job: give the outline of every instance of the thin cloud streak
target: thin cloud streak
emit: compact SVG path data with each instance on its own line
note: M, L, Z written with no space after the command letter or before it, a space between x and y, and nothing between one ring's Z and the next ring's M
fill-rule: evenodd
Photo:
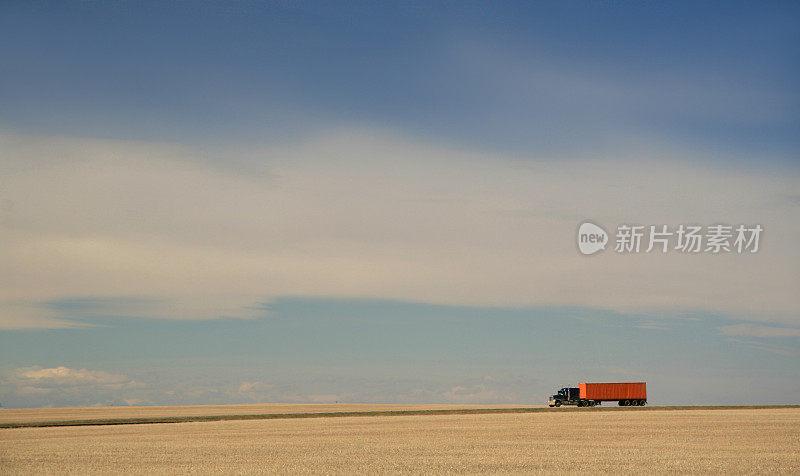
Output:
M765 338L800 337L800 328L767 326L756 324L743 323L724 326L720 327L719 329L723 335L736 336L741 336Z

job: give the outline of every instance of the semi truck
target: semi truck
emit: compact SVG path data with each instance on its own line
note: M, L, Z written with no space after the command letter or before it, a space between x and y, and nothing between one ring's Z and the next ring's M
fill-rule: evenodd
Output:
M623 383L580 383L578 387L564 387L550 397L548 403L550 407L559 407L563 405L575 405L579 407L593 407L603 403L617 401L619 406L643 406L647 404L646 382L625 382Z

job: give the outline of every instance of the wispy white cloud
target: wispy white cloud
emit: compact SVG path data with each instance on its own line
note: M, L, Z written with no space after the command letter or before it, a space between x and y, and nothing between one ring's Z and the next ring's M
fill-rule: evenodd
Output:
M755 337L764 338L795 337L800 337L800 328L790 327L779 327L759 324L747 323L742 323L723 326L719 329L723 335Z
M786 346L778 345L769 342L757 341L750 339L731 338L727 338L728 341L754 349L766 352L787 356L798 355L798 349Z
M268 389L272 387L262 382L255 382L243 381L239 387L239 392L245 393L250 392L255 390Z
M644 156L628 160L546 162L536 157L506 157L413 141L377 131L341 130L299 143L257 148L232 148L210 151L171 144L0 134L0 200L7 204L0 212L0 327L64 327L87 315L196 319L264 316L262 301L284 295L376 297L444 304L504 306L568 305L670 313L701 310L796 324L800 315L794 285L800 258L788 223L800 223L800 208L791 202L777 207L774 199L793 195L799 181L797 174L762 171L741 171L691 164L678 155ZM764 225L762 249L756 255L688 256L681 254L621 256L608 251L589 259L578 255L573 240L578 221L587 217L607 226L625 223L667 224L728 222ZM52 305L73 296L94 298L103 305L85 308Z
M633 326L640 329L657 330L670 330L670 328L665 321L661 320L662 321L647 321L639 322Z
M274 386L263 382L257 381L242 381L238 389L238 393L243 395L252 396L256 396L261 393L273 390Z

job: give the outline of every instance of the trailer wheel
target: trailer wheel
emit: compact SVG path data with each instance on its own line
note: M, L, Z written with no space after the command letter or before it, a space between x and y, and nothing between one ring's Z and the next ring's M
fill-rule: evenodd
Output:
M639 406L644 406L646 405L646 401L644 400L639 400Z
M629 404L628 400L620 400L619 402L619 406L628 406Z

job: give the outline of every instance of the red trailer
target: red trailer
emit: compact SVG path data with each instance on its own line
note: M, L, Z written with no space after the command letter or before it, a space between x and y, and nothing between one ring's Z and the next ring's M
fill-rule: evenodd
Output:
M618 401L620 406L642 406L647 403L646 382L623 382L621 383L580 383L578 387L566 387L559 390L557 394L551 396L548 403L551 407L564 405L591 406L599 405L605 401Z
M584 400L597 402L608 401L618 401L620 406L641 406L646 404L647 396L645 382L628 382L624 383L579 383L580 399Z

